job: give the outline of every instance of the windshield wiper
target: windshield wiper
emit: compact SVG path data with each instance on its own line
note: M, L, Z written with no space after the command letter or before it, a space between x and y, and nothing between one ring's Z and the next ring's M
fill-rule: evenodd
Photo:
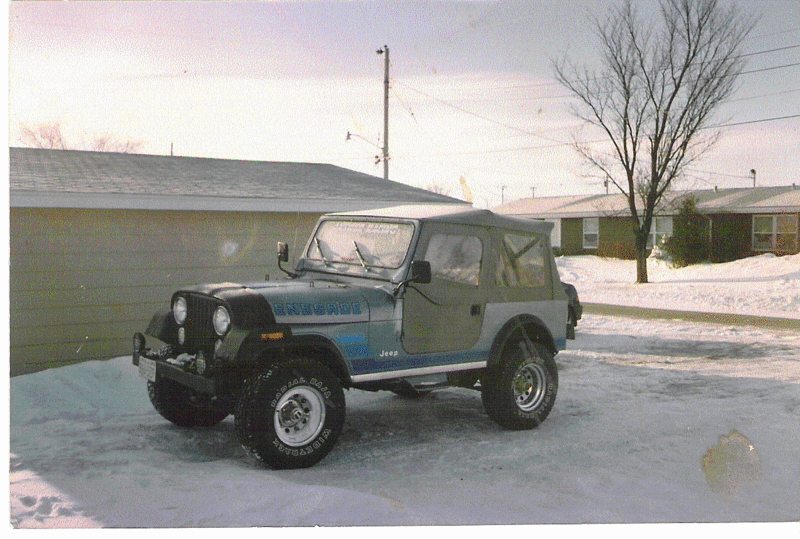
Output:
M354 240L353 239L353 244L355 248L355 251L363 268L368 271L371 269L366 265L365 259L359 247L358 243Z
M330 263L326 257L322 249L321 243L318 237L315 237L314 239L319 253L321 257L323 262L326 266L330 266Z

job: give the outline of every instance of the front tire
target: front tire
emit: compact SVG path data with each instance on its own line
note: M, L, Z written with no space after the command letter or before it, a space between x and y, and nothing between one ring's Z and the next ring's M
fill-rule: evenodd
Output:
M235 412L235 423L237 435L242 446L257 459L275 469L292 469L309 467L323 459L333 448L343 428L345 413L345 402L344 393L338 379L323 365L311 360L301 359L282 364L277 364L247 380Z
M505 345L498 364L488 367L482 382L482 400L488 416L506 430L526 430L535 428L546 419L555 402L558 388L557 368L552 353L541 344L523 338L510 341Z
M209 397L169 379L159 378L154 382L148 381L147 385L149 398L157 412L164 418L178 426L187 428L200 427L205 428L215 426L228 416L229 412L212 405Z

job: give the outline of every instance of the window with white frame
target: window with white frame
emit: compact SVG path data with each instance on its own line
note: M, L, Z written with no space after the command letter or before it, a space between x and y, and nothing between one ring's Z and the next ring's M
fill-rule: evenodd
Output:
M583 218L583 249L598 249L599 245L599 217L589 217L587 218Z
M791 252L797 251L798 219L796 214L780 214L776 215L757 215L753 216L753 229L752 242L753 250L758 251L768 251Z
M673 234L673 221L672 217L654 217L652 222L647 244L647 249L651 249L656 245L660 245L663 240Z

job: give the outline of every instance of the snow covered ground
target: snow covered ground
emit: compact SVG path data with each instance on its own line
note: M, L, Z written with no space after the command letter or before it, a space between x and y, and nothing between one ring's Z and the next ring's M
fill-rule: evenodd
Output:
M771 253L722 264L703 264L675 269L666 261L652 258L648 260L649 283L645 285L636 284L636 266L634 261L601 258L594 256L561 257L557 261L562 280L576 285L582 302L706 312L729 313L800 319L800 255L777 257Z
M443 390L412 402L387 393L347 392L348 416L339 444L328 457L312 469L278 472L258 467L237 444L231 417L211 430L187 430L174 427L155 414L129 357L88 363L12 378L10 384L10 523L16 528L301 526L715 522L798 522L800 511L800 331L601 316L586 314L567 350L557 356L561 382L555 408L545 423L532 432L503 432L483 413L479 393L459 389ZM563 279L575 283L583 301L800 318L800 257L761 257L733 263L675 270L654 261L650 285L634 285L633 263L588 257L559 258Z

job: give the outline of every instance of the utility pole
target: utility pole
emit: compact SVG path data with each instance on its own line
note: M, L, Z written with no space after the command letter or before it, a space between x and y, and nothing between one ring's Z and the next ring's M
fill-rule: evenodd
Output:
M389 148L388 144L389 106L389 89L390 85L389 74L389 47L385 45L377 51L377 54L384 56L385 71L384 80L384 119L383 156L382 156L384 167L384 179L388 181Z

